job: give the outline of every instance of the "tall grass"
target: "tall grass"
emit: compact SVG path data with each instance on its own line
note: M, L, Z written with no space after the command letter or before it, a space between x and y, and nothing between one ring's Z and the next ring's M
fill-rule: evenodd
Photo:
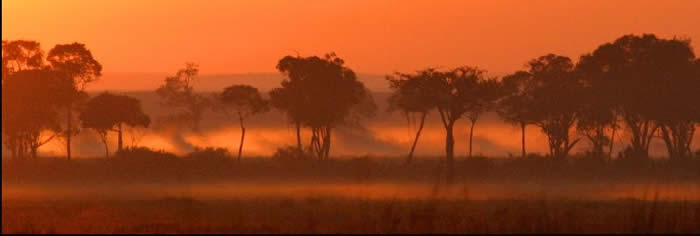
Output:
M318 161L302 158L247 158L239 163L226 150L209 148L181 157L163 152L144 149L129 149L110 158L78 159L69 161L59 158L42 158L34 160L2 160L2 233L562 233L641 233L645 232L700 233L700 198L672 197L665 187L676 184L700 188L700 161L696 159L674 162L663 160L652 160L641 162L607 161L585 157L556 160L535 156L524 158L462 158L455 163L453 180L447 178L445 164L437 159L422 158L407 166L400 160L349 157ZM601 198L590 198L580 193L614 189L628 184L647 187L642 193ZM209 198L201 191L221 188L234 194ZM39 198L30 198L19 190L30 185L42 193ZM303 186L327 186L339 187L319 188L305 194ZM263 189L272 191L267 195L256 195L251 192ZM76 193L82 197L68 197L58 192ZM172 186L185 192L166 192ZM211 185L211 188L195 188L194 185ZM496 198L488 192L505 193ZM673 191L700 192L682 188ZM528 195L511 194L524 190ZM386 194L372 197L380 190ZM323 192L336 190L337 194Z

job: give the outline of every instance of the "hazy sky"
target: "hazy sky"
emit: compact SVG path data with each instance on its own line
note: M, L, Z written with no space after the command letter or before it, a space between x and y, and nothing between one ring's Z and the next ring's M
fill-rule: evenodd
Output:
M333 50L357 72L384 74L395 70L410 71L429 66L475 65L498 74L519 69L529 59L551 52L576 58L582 53L592 51L599 44L611 41L624 34L649 32L665 37L680 36L700 40L700 0L663 1L593 0L442 1L380 0L286 0L280 1L183 0L2 0L2 39L31 39L40 41L45 52L57 43L84 42L104 66L105 72L140 72L155 73L174 72L187 61L199 62L203 74L262 72L275 72L276 61L287 54L318 55Z

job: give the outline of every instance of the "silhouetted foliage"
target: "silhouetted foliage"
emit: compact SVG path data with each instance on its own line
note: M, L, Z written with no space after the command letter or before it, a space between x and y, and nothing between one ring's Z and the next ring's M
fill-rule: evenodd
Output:
M298 146L300 142L300 125L309 127L312 131L310 149L319 159L328 159L331 145L331 135L332 129L341 124L349 122L348 118L356 118L360 115L372 114L366 109L358 109L356 105L363 105L362 107L371 109L373 102L363 84L357 80L356 74L350 69L344 66L344 61L332 53L322 58L315 56L305 58L289 56L282 58L277 65L277 69L288 77L281 82L282 87L271 91L272 104L277 108L286 112L291 121L295 122L297 126Z
M661 128L662 137L667 144L670 156L685 156L689 149L687 144L694 130L693 115L698 103L689 101L697 101L700 88L697 82L700 78L697 74L693 75L693 61L696 60L688 40L670 39L661 39L652 34L638 35L625 35L611 43L607 43L600 46L592 53L582 57L582 61L588 63L588 70L598 74L590 82L600 89L610 88L611 96L615 102L615 110L632 134L630 150L632 156L643 158L648 157L649 144Z
M2 131L4 136L3 141L14 157L25 157L30 154L33 158L37 156L37 149L51 140L62 131L59 121L59 109L65 105L66 100L70 100L65 96L75 93L71 80L60 73L46 69L32 69L19 71L11 74L2 88Z
M598 157L606 156L611 159L615 137L615 133L619 128L618 121L616 96L619 91L605 83L601 83L601 72L595 60L589 55L583 55L576 67L576 72L582 82L581 103L579 118L577 125L577 130L588 139L591 145L590 155ZM605 152L606 146L608 150L606 155Z
M470 121L469 138L469 150L468 156L472 157L473 133L475 124L481 115L486 112L495 109L498 100L504 96L504 92L501 88L501 84L495 79L486 79L483 77L479 77L476 84L470 84L469 92L465 92L463 99L465 102L464 106L466 111L464 116Z
M414 151L421 133L424 126L426 116L434 106L430 101L429 92L427 87L426 78L419 72L415 74L407 74L396 72L393 76L391 75L386 77L389 83L390 87L393 91L392 95L388 99L389 106L388 111L394 111L398 110L404 113L409 121L409 125L411 123L411 119L415 120L415 115L420 116L420 122L412 145L407 158L407 164L412 161Z
M23 70L40 69L43 63L43 53L38 42L34 41L20 40L9 41L3 40L2 43L2 85L4 85L8 77L14 73ZM3 139L6 146L12 143L17 143L19 137L15 136L11 137L5 136L5 132L3 132ZM6 117L8 114L3 108L2 119L4 124L5 120L10 118ZM12 152L16 154L17 144L7 148L14 150ZM3 104L5 103L3 99Z
M41 69L43 63L43 53L38 42L34 41L20 40L8 41L2 40L2 82L4 83L6 78L9 74L23 70Z
M87 97L79 93L83 93L88 84L94 82L101 76L102 66L93 56L91 52L82 44L77 42L70 44L61 44L57 45L49 51L46 59L49 63L52 69L71 78L73 85L78 93L69 97L75 99L65 104L66 126L63 133L66 140L66 148L67 158L71 159L71 137L76 135L80 131L72 125L74 118L73 113L76 103Z
M519 71L503 77L501 83L501 92L504 97L498 102L497 112L501 118L508 123L520 126L521 130L521 142L522 152L521 157L526 157L525 134L526 125L533 124L535 119L532 107L534 102L532 95L533 83L531 82L532 78L530 73L523 71Z
M428 93L428 101L436 108L440 115L442 123L446 131L446 159L451 167L454 160L454 142L453 129L455 122L465 115L470 102L468 98L473 90L484 78L485 71L475 67L464 66L443 72L430 68L420 71L419 75L426 78L426 86Z
M535 125L539 127L548 138L550 152L550 156L560 158L566 157L570 151L578 142L578 138L572 139L571 131L575 124L580 113L581 95L581 86L578 81L574 71L574 65L568 57L558 56L553 54L549 54L533 60L529 62L529 73L532 77L532 102L531 107Z
M241 158L245 135L246 130L244 124L244 120L250 116L268 111L269 109L268 101L264 100L256 87L245 85L233 85L224 89L224 90L218 97L221 104L221 110L225 113L231 116L235 116L238 118L241 129L241 136L238 154L238 161Z
M131 97L123 95L116 95L105 92L87 101L84 107L81 111L79 115L83 127L95 130L100 136L105 146L106 157L109 157L109 151L107 137L109 131L117 132L118 138L118 146L117 151L123 150L123 125L148 127L150 123L150 118L142 110L140 101Z
M199 72L198 65L193 63L186 63L186 67L178 71L175 76L170 76L165 79L165 83L156 90L157 94L164 100L163 104L180 110L181 111L166 118L182 122L187 122L192 130L196 132L200 132L200 125L204 112L210 107L211 103L208 98L201 94L197 94L194 90L193 84Z

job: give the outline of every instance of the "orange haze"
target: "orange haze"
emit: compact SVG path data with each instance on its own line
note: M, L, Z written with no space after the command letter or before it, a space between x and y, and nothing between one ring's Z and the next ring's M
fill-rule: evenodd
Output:
M192 0L2 0L2 39L26 39L40 41L45 52L58 43L83 42L104 66L104 78L92 86L91 90L154 90L166 75L173 73L188 61L199 63L203 79L204 89L217 90L230 80L217 80L217 75L239 74L235 83L248 83L267 90L276 85L281 77L275 71L276 61L288 54L317 55L335 50L355 71L366 74L360 78L375 91L387 88L381 76L396 70L411 71L430 66L474 65L489 70L494 76L520 69L529 59L552 52L577 59L582 53L590 52L603 43L609 42L625 34L653 33L665 38L680 37L700 40L700 1L686 0L669 1L625 0L596 1L582 0L557 1L553 0L436 1L388 0L263 0L259 1L213 0L202 1ZM476 136L484 144L475 146L475 152L502 156L519 152L519 130L503 125L488 124L477 127ZM386 144L375 152L396 155L404 153L413 135L402 123L390 125L370 124L371 138ZM246 149L249 154L270 155L276 147L293 142L293 134L287 130L277 130L267 127L267 131L251 133ZM234 149L237 144L237 128L219 129L208 136L188 136L185 141L197 146L222 145ZM428 127L418 148L418 153L438 155L442 152L443 129ZM148 133L142 140L143 145L181 152L166 138ZM535 132L528 140L529 151L540 152L546 150L542 135ZM364 154L351 146L337 145L335 151L339 154ZM60 143L43 147L46 152L62 152ZM459 146L457 152L465 152L467 147ZM467 141L457 140L461 146Z

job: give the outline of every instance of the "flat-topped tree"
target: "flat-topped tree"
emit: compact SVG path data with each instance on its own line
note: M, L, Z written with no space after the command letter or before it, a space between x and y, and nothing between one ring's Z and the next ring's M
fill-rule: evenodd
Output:
M73 85L79 93L83 93L87 85L97 80L101 76L102 66L93 56L90 50L87 49L84 44L76 43L69 44L59 44L49 51L47 58L46 58L53 70L63 73L67 76L72 79ZM71 97L75 99L68 102L65 107L66 113L66 126L64 136L66 140L66 150L67 158L71 159L71 140L72 136L76 135L79 131L73 127L73 112L75 105L83 96L76 95Z
M257 88L247 85L233 85L224 89L222 93L218 95L218 99L222 106L221 107L223 112L230 116L235 116L239 121L241 129L241 136L238 154L238 161L240 161L242 153L246 130L244 124L244 120L250 116L268 111L269 109L269 103L262 97Z
M526 147L525 143L526 137L526 126L533 123L534 119L531 108L533 104L531 91L532 89L531 76L528 72L522 71L518 71L514 73L504 76L501 81L501 92L504 97L498 102L496 111L501 118L507 123L520 126L521 130L521 157L526 157Z
M106 157L109 157L109 151L107 137L109 131L117 132L118 138L118 151L123 150L123 125L148 127L150 123L150 118L142 111L140 100L124 95L117 95L105 92L87 101L79 116L83 127L95 130L100 136L105 146Z
M365 104L373 102L362 82L358 81L355 73L344 65L344 61L333 53L329 53L322 58L315 56L310 57L288 56L281 59L276 68L288 77L281 82L281 88L275 89L271 92L272 104L277 108L286 112L289 118L297 124L297 136L300 144L299 126L308 126L312 130L310 149L319 159L328 159L330 150L332 129L339 125L348 122L348 118L358 118L354 115L367 115L371 113L363 112L355 106L372 107Z
M576 127L578 132L585 136L591 144L590 155L600 158L606 156L611 160L616 131L619 128L617 120L616 93L620 92L601 79L603 72L591 54L584 54L580 59L576 66L576 71L577 75L582 82L581 105L581 109Z
M663 139L672 158L689 156L689 144L692 139L696 124L698 97L700 93L699 76L693 67L697 60L689 40L675 38L671 39L663 39L651 34L642 35L625 35L612 42L601 45L590 54L584 56L581 61L587 64L586 70L596 75L587 77L587 82L600 89L610 91L607 95L613 100L615 113L619 116L631 135L630 144L626 153L635 158L648 158L650 144L653 138L659 136Z
M547 137L550 150L549 156L557 158L563 158L567 156L574 146L578 143L580 139L572 137L571 132L580 114L582 95L581 96L582 88L574 71L574 66L572 62L568 57L560 56L553 54L548 54L532 60L528 63L529 73L532 77L530 82L532 83L532 102L530 106L532 113L534 124L539 127Z
M411 162L419 138L424 126L426 116L433 108L433 104L429 102L428 90L425 88L426 84L425 77L421 77L419 73L413 74L408 74L396 72L392 75L387 76L386 78L389 83L392 90L392 94L388 99L389 106L387 111L401 111L410 121L413 117L415 121L415 115L418 115L420 120L416 134L407 157L407 163Z
M440 115L441 120L446 132L446 140L445 144L446 158L451 171L454 160L454 137L453 132L454 124L467 113L468 94L472 92L474 87L478 85L479 81L484 80L484 75L485 71L475 67L464 66L443 72L430 68L420 71L419 76L426 78L426 88L428 100Z
M495 108L496 102L503 96L503 92L500 87L501 85L495 78L487 79L483 77L479 77L477 83L475 84L470 83L467 88L469 91L462 93L463 97L462 97L466 111L464 115L470 122L468 152L468 156L472 158L473 135L475 124L481 115Z

